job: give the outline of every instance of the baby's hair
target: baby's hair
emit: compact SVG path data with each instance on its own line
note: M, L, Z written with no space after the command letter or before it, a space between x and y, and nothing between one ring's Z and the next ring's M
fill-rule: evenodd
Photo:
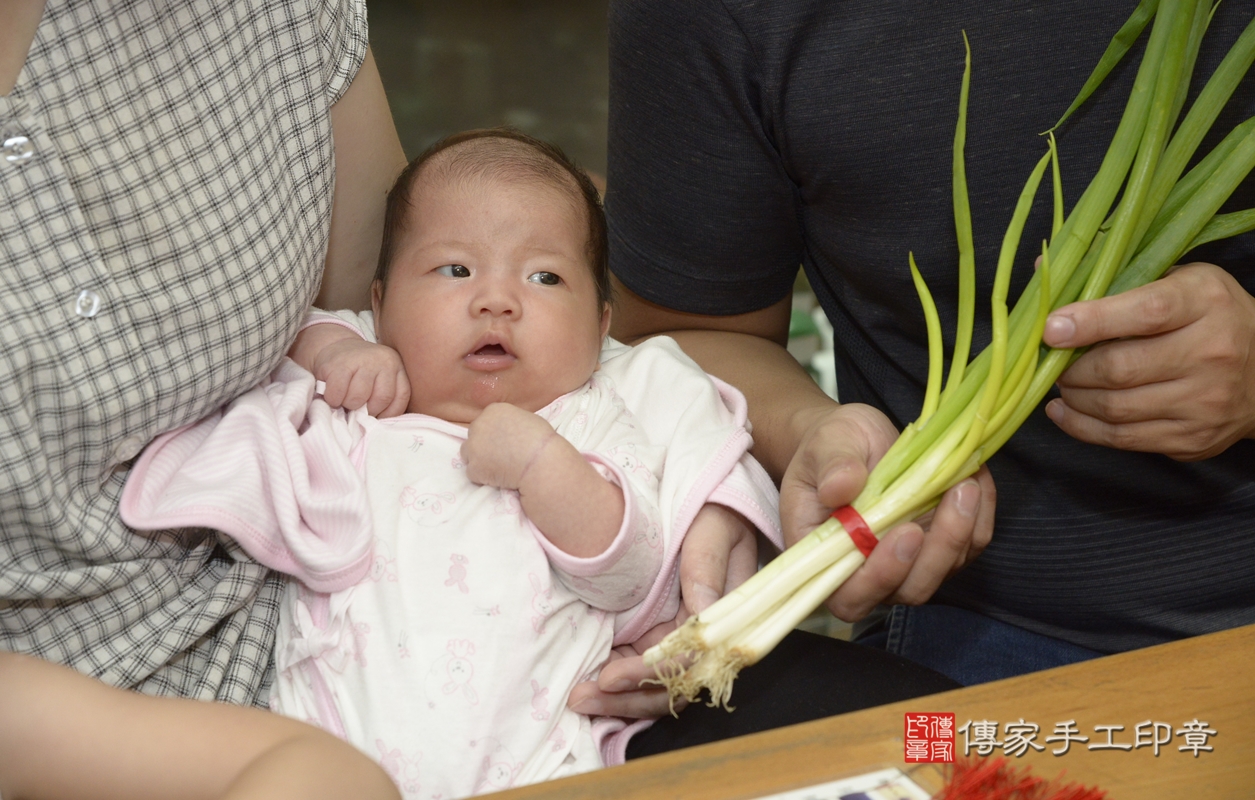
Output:
M382 243L375 279L379 282L381 293L385 289L390 266L406 231L408 212L412 206L412 191L420 176L428 169L436 169L446 178L493 176L544 180L570 196L576 206L583 206L588 223L587 251L590 268L597 288L599 309L611 300L606 221L599 193L587 173L572 161L556 146L506 126L466 131L448 136L436 142L408 164L395 181L388 195ZM469 142L483 143L479 146L458 148ZM452 151L434 163L433 158L446 151Z

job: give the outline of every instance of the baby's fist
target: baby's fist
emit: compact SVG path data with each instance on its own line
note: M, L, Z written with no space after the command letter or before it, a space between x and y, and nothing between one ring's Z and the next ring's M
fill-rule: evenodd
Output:
M467 440L462 444L461 457L466 465L467 477L475 483L506 489L518 489L525 474L547 444L557 434L547 421L533 413L507 403L495 403L486 407L469 426Z
M407 410L410 396L409 380L398 353L392 348L353 337L339 340L325 346L318 353L310 371L325 384L324 399L330 406L353 410L365 406L371 415L382 418L399 415Z

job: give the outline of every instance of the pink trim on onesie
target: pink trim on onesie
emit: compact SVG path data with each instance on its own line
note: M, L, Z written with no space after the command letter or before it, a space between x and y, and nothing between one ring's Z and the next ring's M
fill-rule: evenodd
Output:
M362 330L358 327L330 312L322 312L318 314L307 314L306 319L298 330L298 333L315 326L323 324L334 324L352 331L357 335L362 338Z
M672 535L659 572L645 599L625 626L615 634L613 645L632 643L655 625L676 584L680 552L684 537L701 507L709 501L724 505L742 514L774 543L783 547L780 529L772 514L734 483L739 483L746 488L774 488L762 468L753 462L745 464L740 461L752 445L745 398L739 391L713 376L709 376L740 429L730 436L690 488L673 520ZM585 453L586 459L613 474L609 479L623 491L625 506L624 521L610 547L600 555L586 559L577 558L558 549L533 526L533 533L541 546L559 569L576 576L596 574L614 565L631 545L630 526L634 505L628 483L619 468L592 454ZM631 736L652 724L653 719L635 720L630 723L618 718L592 718L594 739L600 742L603 761L608 766L624 763L627 743ZM362 330L333 314L325 312L307 319L300 330L320 324L336 324L363 336ZM364 456L362 446L350 454L359 469ZM444 423L449 430L459 427ZM464 427L459 433L465 437Z
M307 658L296 666L308 680L318 709L320 725L341 739L347 741L347 731L337 708L334 694L328 685L325 678L315 664L313 659ZM301 592L306 600L305 604L310 613L312 623L320 630L325 629L330 620L329 596L323 593L311 592Z
M527 524L543 550L558 569L573 576L584 577L600 575L615 565L632 546L634 539L631 533L633 529L632 521L638 512L626 477L617 466L594 453L585 452L580 454L591 464L611 483L619 488L624 500L624 513L620 528L610 546L597 556L583 558L570 555L556 546L528 519Z
M719 484L729 473L749 447L751 437L742 429L729 438L694 483L675 516L673 532L660 572L639 610L615 636L614 645L626 644L636 640L660 621L659 616L678 572L679 556L684 537L698 512Z

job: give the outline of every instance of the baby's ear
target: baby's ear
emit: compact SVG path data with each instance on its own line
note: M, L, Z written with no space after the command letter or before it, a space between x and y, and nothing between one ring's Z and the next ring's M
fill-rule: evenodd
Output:
M382 304L384 287L382 281L377 279L372 282L371 289L371 302L372 310L376 325L378 325Z
M600 336L603 341L608 334L611 320L611 304L607 302L603 304L603 307L600 326Z

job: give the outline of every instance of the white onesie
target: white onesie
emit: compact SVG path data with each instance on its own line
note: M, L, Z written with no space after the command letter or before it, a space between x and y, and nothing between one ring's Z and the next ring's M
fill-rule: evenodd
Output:
M602 764L588 718L565 708L567 692L578 682L592 678L612 647L615 613L636 606L652 583L662 560L662 538L655 498L664 449L650 445L635 429L620 399L597 379L539 412L613 482L626 487L624 524L609 551L593 559L574 559L556 550L524 516L516 492L470 483L458 454L466 429L422 414L380 421L365 438L364 467L376 538L374 565L367 579L345 591L317 595L292 582L282 608L273 709L329 728L380 760L409 798L457 797L592 769Z
M262 384L202 421L163 435L149 445L131 470L119 507L124 521L140 530L207 526L230 536L254 559L294 577L284 597L276 643L277 676L271 697L275 709L335 732L380 761L408 797L445 800L621 762L628 737L646 723L583 717L565 707L572 686L596 674L614 646L632 642L679 609L678 564L683 536L705 502L733 507L776 543L780 541L775 489L751 457L744 397L701 372L670 339L661 336L634 348L608 341L591 382L538 412L624 494L625 519L609 550L594 558L576 559L554 548L523 516L516 493L470 483L459 457L466 428L416 413L378 421L361 409L346 413L317 398L314 377L287 359ZM370 314L318 315L373 339Z
M352 587L323 595L291 582L281 612L272 708L332 730L379 760L408 798L454 798L572 774L602 766L604 740L622 724L600 728L565 706L575 684L595 676L616 639L649 594L664 560L664 528L690 521L695 498L702 503L738 464L749 439L706 375L677 362L675 344L660 342L641 351L619 347L623 361L602 367L587 384L538 412L624 494L625 517L617 537L605 553L590 559L577 559L555 548L524 516L516 492L470 483L459 455L466 428L417 413L372 423L353 455L364 472L375 534L375 560L367 577ZM642 390L671 396L673 448L653 445L623 403L616 380L633 381L635 376L669 383ZM701 431L685 415L688 407L715 418ZM775 498L750 497L759 521ZM369 317L342 316L367 336ZM688 373L689 385L676 384L678 373Z

